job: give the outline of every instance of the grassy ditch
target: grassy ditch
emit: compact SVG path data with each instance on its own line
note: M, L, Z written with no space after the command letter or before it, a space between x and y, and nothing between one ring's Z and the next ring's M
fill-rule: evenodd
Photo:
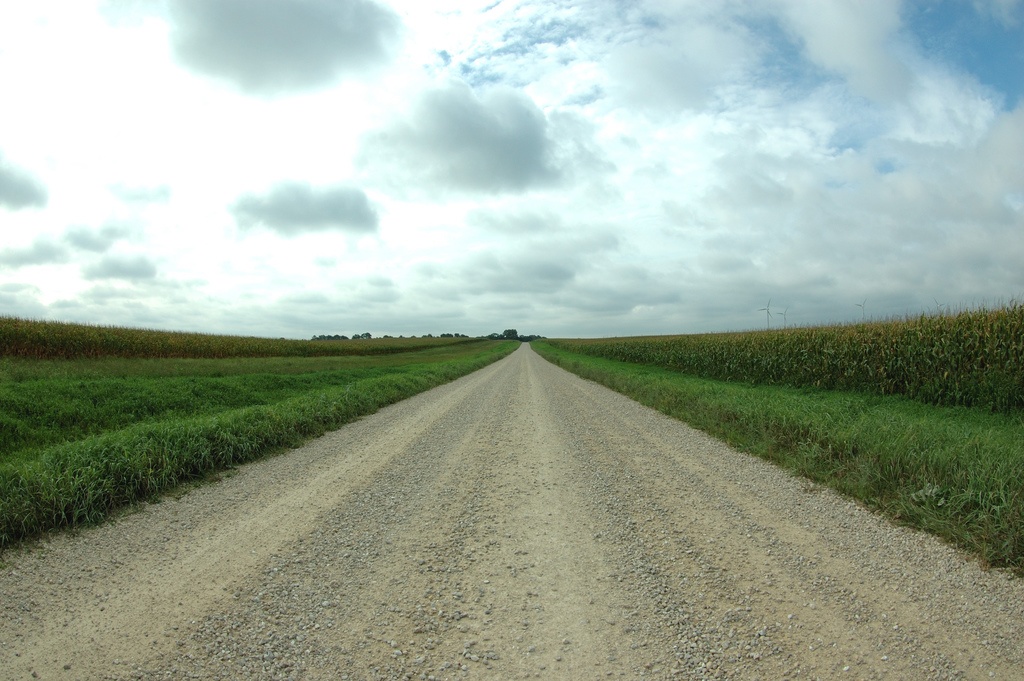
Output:
M660 368L575 354L540 341L531 346L546 359L580 376L602 384L724 440L738 448L764 458L861 501L901 523L925 529L978 555L986 564L1009 568L1024 575L1024 414L997 414L985 409L932 406L900 397L804 388L791 388L701 379Z
M142 423L209 415L259 404L273 404L301 394L325 390L400 371L411 365L443 362L478 353L476 344L445 347L380 356L313 357L309 358L157 359L131 360L120 358L72 360L27 360L19 358L0 360L0 462L36 458L40 448L84 438Z
M206 360L193 365L190 374L182 375L191 360L168 366L161 360L123 360L106 365L83 361L40 367L17 367L21 380L0 380L0 400L6 400L0 432L9 444L0 450L0 549L48 530L97 522L118 508L215 471L292 447L380 408L472 372L509 354L519 345L513 342L480 342L374 358L336 358L334 367L324 370L324 358L309 358L310 364L276 358L216 365L223 360ZM17 413L5 410L10 404L18 408Z

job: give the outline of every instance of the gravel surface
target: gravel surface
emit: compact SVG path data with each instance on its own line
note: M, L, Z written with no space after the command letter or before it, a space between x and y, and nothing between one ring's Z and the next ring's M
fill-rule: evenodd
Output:
M829 491L795 478L593 383L585 382L541 360L526 344L509 358L469 376L383 410L282 456L246 466L219 482L146 506L99 528L59 535L7 556L0 572L0 679L599 679L1020 679L1024 674L1024 583L997 571L982 571L975 562L927 535L897 527Z

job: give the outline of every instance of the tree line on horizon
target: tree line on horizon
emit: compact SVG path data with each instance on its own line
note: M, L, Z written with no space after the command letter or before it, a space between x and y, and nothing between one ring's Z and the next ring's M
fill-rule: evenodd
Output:
M349 340L370 339L374 338L370 332L353 334L351 337L339 334L329 335L322 334L313 336L311 341L326 341ZM459 333L442 333L435 337L442 338L469 338L469 336ZM428 333L421 336L411 335L408 338L435 338L433 334ZM406 338L405 336L398 336L384 335L379 338L389 339L398 338Z
M534 334L522 335L515 329L507 329L500 333L492 333L483 337L493 340L517 340L523 342L528 342L544 338L543 336ZM331 341L348 340L373 339L372 333L355 333L351 337L339 334L329 335L324 334L312 336L311 341ZM436 337L443 338L470 338L466 334L458 333L441 333ZM418 337L423 338L434 338L432 334L428 333ZM390 335L385 335L380 338L396 338ZM408 338L418 338L414 334ZM400 334L397 338L406 338Z
M493 333L488 335L487 338L493 340L517 340L523 342L529 342L544 338L542 335L522 335L515 329L507 329L500 333Z

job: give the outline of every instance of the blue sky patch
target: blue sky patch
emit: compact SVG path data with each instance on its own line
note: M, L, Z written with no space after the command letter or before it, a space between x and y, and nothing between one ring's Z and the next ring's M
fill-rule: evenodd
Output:
M1008 18L977 10L974 4L960 0L918 0L905 5L903 17L905 27L927 58L944 62L960 71L970 73L982 84L999 92L1003 96L1006 109L1015 109L1024 94L1024 2L1013 8Z

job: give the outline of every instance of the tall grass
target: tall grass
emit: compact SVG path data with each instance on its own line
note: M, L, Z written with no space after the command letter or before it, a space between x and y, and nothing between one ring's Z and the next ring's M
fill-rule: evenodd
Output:
M218 469L233 466L300 443L375 410L478 369L511 353L519 343L487 341L450 348L448 353L425 351L418 362L395 363L391 357L381 357L381 366L330 376L306 375L258 375L209 380L195 378L133 379L99 379L84 383L82 410L92 410L120 388L139 411L155 413L144 418L119 421L117 415L95 410L112 420L96 434L76 423L62 435L50 433L44 437L67 440L28 450L0 464L0 548L52 529L98 521L117 508ZM61 398L59 391L75 387L57 378L50 396L44 387L32 395L56 410ZM188 410L189 394L198 405Z
M935 405L981 407L1001 412L1024 409L1024 305L1015 302L1003 308L970 310L953 314L923 315L910 319L837 326L723 334L552 341L553 345L576 353L662 367L695 376L756 384L800 386L900 395Z
M132 358L110 357L66 359L31 359L20 357L0 357L0 381L23 382L37 380L78 379L86 380L119 377L218 377L264 373L269 374L298 374L325 371L353 370L371 367L397 366L410 363L429 361L443 361L447 358L456 358L474 350L472 345L463 343L422 348L412 344L403 352L369 355L360 355L260 357L196 358Z
M86 437L144 422L197 416L262 404L273 404L300 394L350 385L360 380L399 371L392 367L290 374L258 373L219 377L197 376L167 377L118 377L0 382L0 460L18 457L22 451Z
M0 356L36 359L69 359L111 357L134 358L216 358L239 357L299 357L386 354L479 341L471 338L368 339L342 341L308 341L176 332L30 320L0 315Z

